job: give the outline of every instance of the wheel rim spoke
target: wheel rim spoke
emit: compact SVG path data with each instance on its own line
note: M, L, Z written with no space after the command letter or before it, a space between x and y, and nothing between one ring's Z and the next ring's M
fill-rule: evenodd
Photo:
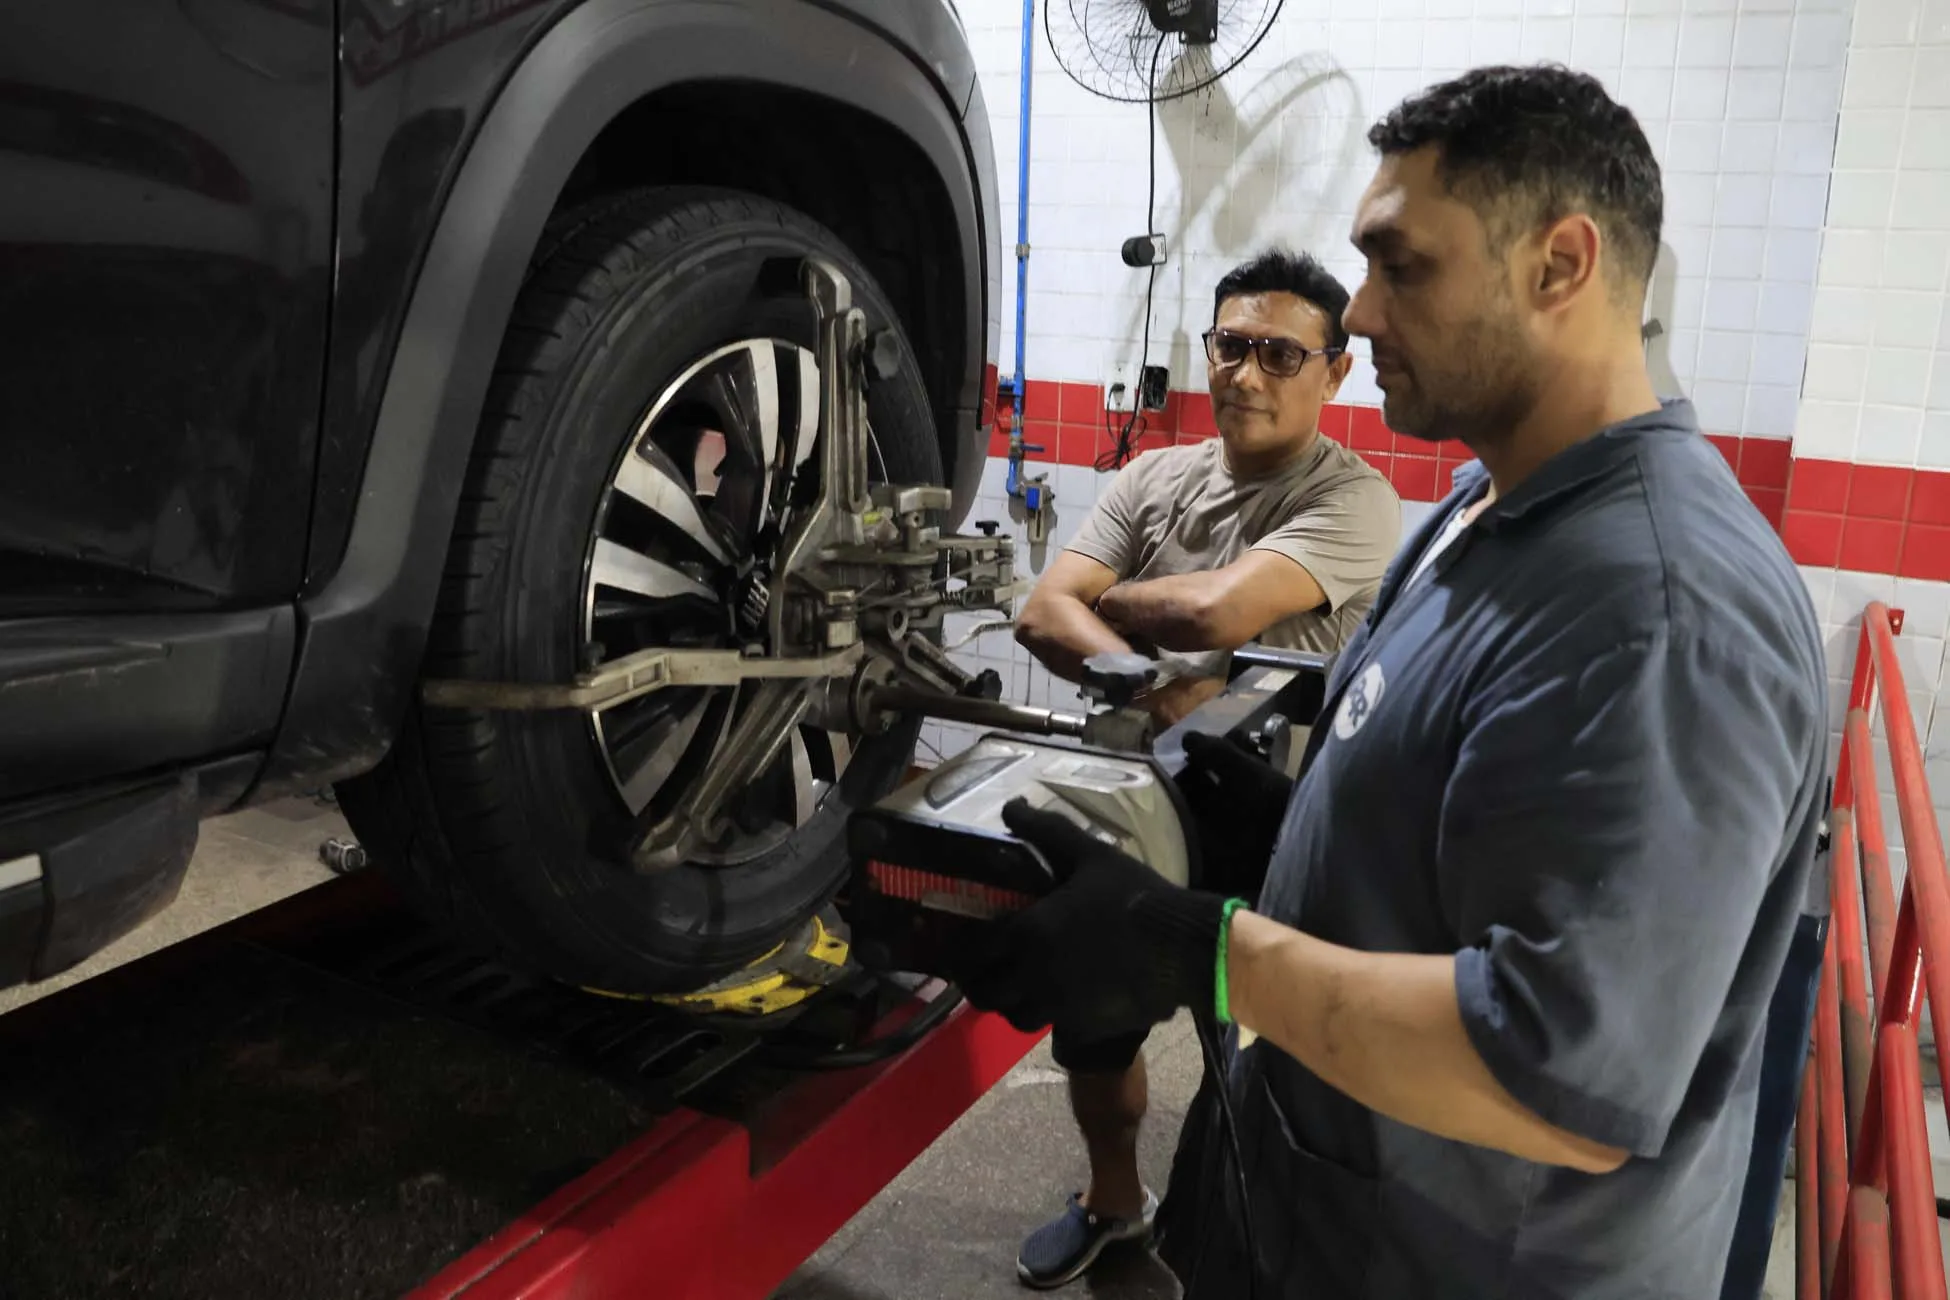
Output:
M795 478L816 449L820 398L820 377L817 362L813 354L802 350L797 353L795 372L797 383L796 418L791 448L790 465Z
M614 484L615 489L647 508L652 514L672 527L721 565L734 563L731 551L713 523L706 518L691 487L666 453L646 439L623 463Z
M608 587L659 600L691 596L715 601L719 598L712 588L674 566L606 539L600 539L596 545L591 574L592 586Z
M843 732L827 731L823 733L827 739L831 756L831 780L836 782L845 771L852 758L852 739Z
M759 444L761 463L768 467L778 464L779 420L779 376L775 347L760 342L747 350L754 430Z
M633 814L641 812L662 788L694 739L701 723L708 711L709 692L701 692L685 707L666 712L640 735L614 745L612 758L624 799Z
M648 648L731 648L751 635L728 606L768 560L809 473L816 475L822 378L815 352L780 339L750 338L718 348L684 369L648 407L600 509L586 573L584 637L599 641L606 661ZM616 789L632 815L668 808L716 761L747 699L743 688L672 689L591 718L592 732ZM733 829L691 859L727 866L770 852L816 814L852 758L852 741L844 734L804 724L792 728L774 761L719 813Z
M726 451L718 502L738 536L753 542L773 518L772 496L779 451L781 394L776 345L769 340L751 340L724 350L704 372L701 397L723 420Z
M796 827L810 820L817 808L822 791L816 788L806 736L807 728L796 729L790 738L786 757L790 767L790 784L793 802L791 824Z

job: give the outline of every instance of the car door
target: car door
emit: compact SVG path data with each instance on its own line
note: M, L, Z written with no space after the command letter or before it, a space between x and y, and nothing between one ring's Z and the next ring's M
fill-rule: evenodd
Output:
M315 452L332 260L335 36L332 0L62 0L8 5L0 13L0 619L27 614L242 608L290 598L302 567Z

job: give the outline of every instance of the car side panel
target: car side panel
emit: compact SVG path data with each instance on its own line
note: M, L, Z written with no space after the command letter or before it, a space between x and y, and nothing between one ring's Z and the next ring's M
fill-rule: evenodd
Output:
M813 0L837 12L848 14L867 26L881 32L903 49L912 51L946 93L958 111L965 112L976 81L976 72L963 27L951 6L938 0Z
M486 381L531 251L572 167L603 126L641 96L681 80L750 77L839 99L900 127L934 163L954 204L967 267L985 266L984 221L970 183L972 160L956 105L914 61L868 46L858 24L821 6L591 0L544 16L521 0L477 1L466 8L484 19L446 44L401 42L400 59L418 58L409 76L389 77L382 60L363 64L367 86L346 85L343 285L327 391L336 458L357 461L360 472L320 514L349 510L342 558L303 603L304 636L285 722L258 797L364 771L384 755L413 686ZM987 334L980 296L970 294L963 420L973 434ZM527 43L526 54L493 96L464 69L488 65ZM410 283L411 299L394 307L388 289ZM427 197L403 199L395 187L408 179ZM359 448L357 431L369 428L369 448Z
M417 270L449 188L498 90L544 30L579 0L344 0L340 95L339 266L307 587L314 590L337 569L343 554L367 469L367 450Z
M0 33L0 377L0 617L232 609L291 598L298 587L306 542L330 286L335 38L332 0L67 0L8 6Z
M677 50L707 26L745 31L769 46L783 30L819 31L826 42L856 48L879 66L897 51L912 51L916 81L930 81L959 116L975 89L975 69L955 18L941 0L802 0L798 3L701 4L696 0L640 0L631 6L590 6L586 0L346 0L341 119L340 269L308 584L329 580L340 561L367 469L366 452L408 304L407 295L450 186L512 70L557 23L590 8L645 11L668 30L663 47ZM648 46L630 77L642 86L631 97L707 73L686 54L680 65ZM994 160L967 152L949 181L951 191L988 184ZM994 237L992 191L978 203L985 274L996 275L989 253ZM847 100L851 87L841 80L813 87ZM801 59L815 83L821 60ZM972 385L964 404L979 406L980 392ZM980 146L988 150L986 120L980 123ZM826 68L845 67L845 57L824 61ZM744 70L729 64L721 70L735 76ZM999 282L989 286L993 311ZM984 356L994 357L999 332Z
M989 452L989 433L995 420L1000 357L1004 267L1013 265L1013 258L1005 262L995 156L987 104L979 81L972 82L964 124L981 192L984 226L986 316L984 363L976 425L981 432L975 446L962 448L963 463L956 469L957 492L964 479L978 482Z

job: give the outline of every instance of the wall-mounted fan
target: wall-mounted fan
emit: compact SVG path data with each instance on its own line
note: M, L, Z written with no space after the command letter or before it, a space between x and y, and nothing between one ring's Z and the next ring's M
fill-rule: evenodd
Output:
M1044 9L1046 36L1059 65L1077 83L1098 96L1127 103L1161 102L1192 94L1222 77L1252 52L1267 34L1284 0L1048 0Z

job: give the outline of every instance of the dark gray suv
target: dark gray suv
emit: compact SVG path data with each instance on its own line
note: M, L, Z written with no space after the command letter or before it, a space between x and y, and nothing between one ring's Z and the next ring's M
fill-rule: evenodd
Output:
M860 737L806 722L738 795L719 834L670 870L637 874L592 848L690 787L711 766L744 702L736 686L664 690L596 716L428 708L417 687L428 677L551 682L644 646L712 646L755 636L739 615L777 542L781 459L819 386L813 307L766 285L765 266L814 255L844 270L877 335L892 332L894 365L870 391L877 476L952 486L960 524L985 457L998 343L998 214L986 112L958 17L946 0L79 0L11 7L0 21L0 640L0 985L66 969L170 902L204 816L333 782L358 836L428 912L540 969L585 986L651 992L693 987L768 952L835 892L844 812L900 779L915 730Z

